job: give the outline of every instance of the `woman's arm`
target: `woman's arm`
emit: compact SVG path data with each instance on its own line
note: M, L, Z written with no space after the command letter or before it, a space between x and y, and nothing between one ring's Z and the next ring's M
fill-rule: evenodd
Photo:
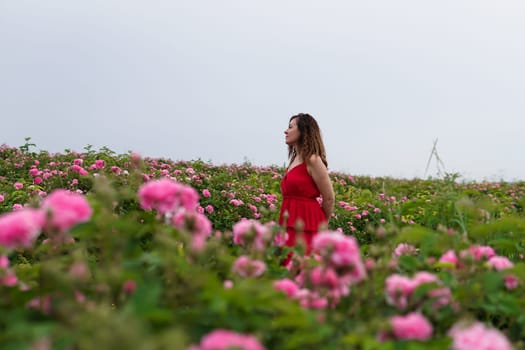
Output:
M307 166L310 173L315 183L321 194L323 200L322 203L322 208L325 214L328 222L329 221L333 212L335 199L333 188L327 169L320 157L316 155L312 155L307 162Z

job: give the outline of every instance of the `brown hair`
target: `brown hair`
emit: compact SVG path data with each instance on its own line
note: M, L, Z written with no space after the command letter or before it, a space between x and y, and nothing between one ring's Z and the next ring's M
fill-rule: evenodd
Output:
M305 113L301 113L291 117L290 122L295 119L300 135L296 147L288 146L288 155L290 159L294 160L297 151L304 162L313 155L318 155L327 168L328 166L324 144L322 138L320 129L317 122L311 115Z

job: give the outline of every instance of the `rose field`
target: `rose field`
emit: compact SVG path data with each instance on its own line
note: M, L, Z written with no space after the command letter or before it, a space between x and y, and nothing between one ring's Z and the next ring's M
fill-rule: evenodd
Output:
M303 256L304 247L285 248L285 231L277 224L281 199L280 182L286 169L278 166L260 167L250 164L213 165L207 162L144 158L135 153L117 154L106 147L95 151L90 145L81 152L66 150L62 153L36 152L28 142L22 147L0 146L0 349L167 349L202 350L385 349L525 349L525 182L461 182L456 173L435 179L411 179L375 178L330 172L336 198L335 211L328 228L323 228L313 240L313 255ZM283 262L287 256L293 257L286 266Z

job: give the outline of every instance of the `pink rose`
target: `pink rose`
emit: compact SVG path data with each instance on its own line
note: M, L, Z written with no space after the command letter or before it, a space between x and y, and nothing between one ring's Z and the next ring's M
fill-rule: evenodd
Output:
M493 256L488 260L487 264L492 267L499 271L502 270L511 268L515 265L507 258L502 256Z
M387 303L402 309L408 306L408 299L416 287L416 284L410 278L397 274L389 276L386 280L386 286L385 290Z
M196 190L191 187L166 178L148 182L140 187L138 194L140 200L140 204L143 209L148 210L154 209L163 214L170 212L174 212L182 207L188 210L195 210L198 204L198 194Z
M60 230L65 231L78 224L84 222L89 221L92 215L92 210L88 202L84 196L67 190L58 189L54 191L43 200L42 205L42 209L46 212L50 213L50 218L47 224Z
M9 249L30 248L39 235L45 222L45 216L43 212L39 210L28 208L23 208L16 211L0 215L0 245L1 245Z
M506 275L504 278L504 282L507 289L508 290L512 290L518 287L519 283L519 281L517 277L513 275Z
M246 256L240 256L234 263L232 268L234 272L235 272L242 277L258 277L262 275L266 270L266 266L264 262L257 260L252 260Z
M135 281L131 279L125 281L122 287L123 292L128 295L130 295L134 293L137 287L137 285Z
M385 290L387 303L401 309L407 308L409 299L412 295L416 288L423 284L430 283L436 283L440 284L441 282L438 277L426 271L422 271L417 273L411 278L397 274L393 274L386 279L386 286ZM445 287L429 290L428 297L437 299L435 306L438 307L448 304L450 300L450 290Z
M16 286L18 282L18 278L17 277L14 273L10 271L7 275L1 278L0 279L0 284L8 287L12 287Z
M351 282L358 282L366 278L366 270L361 257L358 244L355 238L351 236L347 236L336 231L323 231L325 232L320 232L314 237L312 245L314 253L318 253L328 265L340 270L341 269L347 270L349 272L348 276Z
M0 269L7 269L9 266L9 260L7 256L3 255L1 255L0 258Z
M431 338L433 332L433 328L430 322L421 314L417 312L409 314L405 316L395 316L390 319L394 336L398 339L405 340L416 340L425 341Z
M453 250L449 250L441 256L439 260L439 262L448 263L450 263L456 266L458 265L458 261L459 261L454 251Z
M208 334L201 339L200 345L196 347L194 346L189 349L196 350L228 350L232 349L247 350L265 350L264 346L261 345L255 337L241 334L227 330L217 329Z
M289 279L282 279L275 281L273 285L276 290L283 292L289 297L294 297L297 292L298 292L299 288L296 283Z
M404 243L399 243L401 244L398 244L394 251L394 255L398 257L402 255L408 255L412 254L416 252L416 248L412 245Z
M242 219L234 225L233 228L233 243L243 246L250 246L257 250L261 251L265 249L265 242L266 238L270 236L270 231L267 226L262 225L259 221L255 220L247 219Z
M470 350L474 349L479 350L511 350L512 346L506 337L499 331L495 329L486 327L485 325L479 322L475 322L474 324L468 325L460 323L456 324L449 332L449 336L451 336L453 340L452 345L452 350Z
M484 258L489 259L494 256L496 255L493 248L489 246L486 246L474 245L469 248L468 252L471 253L475 260L481 260Z
M243 204L245 203L241 200L236 199L232 199L231 201L230 199L230 204L231 204L237 207L242 205Z

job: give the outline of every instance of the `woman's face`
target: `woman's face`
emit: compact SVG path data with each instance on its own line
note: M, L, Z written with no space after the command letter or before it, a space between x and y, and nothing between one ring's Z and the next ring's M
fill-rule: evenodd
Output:
M297 118L295 118L290 121L288 128L285 131L285 140L286 144L290 146L294 146L297 142L298 141L300 136L300 132L297 126L296 119Z

